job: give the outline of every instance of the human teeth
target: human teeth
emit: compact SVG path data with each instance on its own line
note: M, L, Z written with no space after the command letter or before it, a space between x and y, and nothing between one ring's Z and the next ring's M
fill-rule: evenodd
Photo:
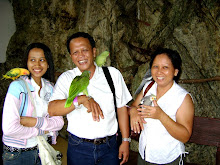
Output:
M162 77L156 77L160 80L162 80L164 78Z
M83 63L87 61L85 60L81 60L83 61L79 61L79 63Z

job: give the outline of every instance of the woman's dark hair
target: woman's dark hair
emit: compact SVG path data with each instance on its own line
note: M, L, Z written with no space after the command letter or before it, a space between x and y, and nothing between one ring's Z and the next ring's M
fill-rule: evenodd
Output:
M177 82L179 80L182 70L181 68L182 62L181 58L178 52L177 51L165 48L157 48L155 52L151 55L150 68L152 67L153 62L157 55L164 54L166 54L171 61L174 68L174 69L178 69L178 73L177 76L174 77L174 80Z
M54 73L54 66L52 53L48 46L44 45L46 44L40 43L34 43L30 44L27 48L25 53L26 57L26 62L27 64L28 57L30 50L35 49L33 48L38 48L43 50L45 57L47 61L49 67L46 72L42 77L49 80L49 81L54 82L55 82ZM29 79L31 76L30 74L30 76Z
M71 40L77 38L81 37L86 38L88 39L92 48L95 48L95 42L92 36L91 37L88 33L82 32L79 32L75 33L69 37L68 37L66 45L67 47L68 52L70 53L70 49L69 45Z

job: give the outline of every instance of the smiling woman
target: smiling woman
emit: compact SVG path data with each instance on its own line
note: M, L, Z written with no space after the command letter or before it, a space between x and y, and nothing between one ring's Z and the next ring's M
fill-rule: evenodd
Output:
M130 111L130 117L131 129L135 132L141 132L139 143L139 151L138 164L163 164L176 165L182 162L182 157L185 153L184 143L188 141L192 133L194 110L193 102L190 94L184 89L176 83L179 77L181 70L181 59L179 54L175 51L168 49L159 48L151 57L150 65L152 78L154 82L155 82L145 95L144 91L152 81L148 81L145 85L141 93L140 93L132 104ZM139 105L142 98L152 95L156 95L156 99L149 105ZM162 135L164 139L161 139Z
M159 99L166 91L170 89L173 84L173 78L178 75L178 71L180 70L174 68L172 63L169 57L165 54L161 54L157 56L156 56L153 61L151 68L151 74L153 79L157 82L158 88L164 87L163 91L159 96L159 93L157 93L157 99Z
M28 57L27 65L32 77L39 86L41 86L41 78L46 72L49 66L45 57L44 52L42 49L38 48L34 48L30 50Z
M62 116L58 116L50 117L48 114L48 102L53 92L53 84L49 82L54 80L52 54L49 48L45 45L41 43L32 43L27 48L26 55L26 59L27 67L30 72L30 76L22 76L11 83L8 89L4 104L3 111L2 121L3 137L3 164L8 165L18 164L22 164L36 165L41 164L41 162L38 151L38 147L37 136L42 136L47 140L49 136L52 136L52 143L55 144L56 142L57 131L58 131L63 127L64 123ZM26 92L28 91L28 87L31 92ZM29 84L27 88L25 84Z
M33 43L28 46L26 51L25 53L26 57L25 61L27 64L28 69L30 69L29 71L31 72L30 76L32 76L33 73L35 78L36 75L38 78L40 73L41 75L41 77L46 78L52 82L56 81L54 79L54 66L52 54L50 49L45 44L41 43Z

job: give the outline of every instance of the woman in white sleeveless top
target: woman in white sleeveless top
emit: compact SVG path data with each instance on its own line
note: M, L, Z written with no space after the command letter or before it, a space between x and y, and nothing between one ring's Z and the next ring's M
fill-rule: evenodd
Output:
M188 141L192 133L193 120L194 114L194 107L192 98L188 92L176 83L180 75L181 69L181 58L177 52L169 49L160 48L152 55L150 65L152 78L155 82L151 88L148 91L145 96L153 95L156 96L156 100L152 101L151 105L139 105L145 90L150 83L151 82L147 82L142 90L133 103L130 109L130 113L131 129L136 132L141 133L139 141L139 152L138 165L159 164L179 164L183 163L182 156L185 152L184 144Z

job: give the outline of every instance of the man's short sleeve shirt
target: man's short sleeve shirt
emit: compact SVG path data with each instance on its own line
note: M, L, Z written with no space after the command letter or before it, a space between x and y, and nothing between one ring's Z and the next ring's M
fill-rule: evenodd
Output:
M92 113L88 113L86 108L82 105L78 108L67 114L68 126L67 130L71 133L79 137L91 139L108 136L112 135L116 133L118 128L118 124L116 118L115 110L114 105L113 95L106 79L104 73L102 69L96 65L96 69L94 74L88 85L87 89L89 95L93 97L95 101L99 104L102 110L104 115L104 119L100 118L100 122L94 121L93 122ZM75 76L81 75L81 71L77 68L73 68L75 69L64 72L58 79L54 89L54 92L50 100L50 101L57 100L65 99L68 97L69 89L71 83ZM126 105L132 98L128 90L123 78L121 74L117 69L112 67L108 67L110 73L112 77L115 88L117 107L120 108ZM78 94L82 96L82 93Z

